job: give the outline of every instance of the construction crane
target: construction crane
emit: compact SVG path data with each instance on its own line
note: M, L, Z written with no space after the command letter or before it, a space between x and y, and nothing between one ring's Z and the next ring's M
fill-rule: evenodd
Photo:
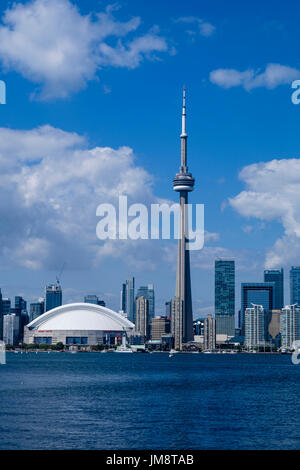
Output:
M56 275L56 279L57 285L60 285L60 282L61 276L64 270L66 263L67 262L64 262L60 271L58 275L57 277Z

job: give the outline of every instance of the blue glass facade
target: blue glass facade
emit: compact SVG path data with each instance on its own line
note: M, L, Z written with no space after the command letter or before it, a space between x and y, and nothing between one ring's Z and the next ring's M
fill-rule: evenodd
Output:
M251 308L252 304L259 305L263 306L264 310L273 310L274 307L275 286L275 282L266 282L264 283L242 283L241 288L241 323L242 335L245 336L245 312L246 308Z
M229 315L234 316L235 312L235 264L234 260L216 260L215 263L215 315Z
M55 284L47 286L46 285L45 294L45 312L46 312L57 307L62 305L62 292L61 288L59 284Z
M280 310L283 308L284 304L284 273L283 268L280 270L265 270L264 273L264 282L274 282L275 285L274 302L273 308L276 310Z
M290 301L291 305L296 304L300 305L300 266L294 267L296 266L292 266L290 270Z
M32 321L44 313L44 303L42 300L41 302L31 303L30 306L30 312L29 319L30 323Z
M231 336L235 336L235 264L234 260L229 260L219 259L215 261L215 307L216 329L216 333Z
M151 323L151 319L154 318L155 314L155 301L154 288L153 284L149 284L148 286L142 286L138 289L137 293L136 298L143 297L148 300L149 316L149 320Z

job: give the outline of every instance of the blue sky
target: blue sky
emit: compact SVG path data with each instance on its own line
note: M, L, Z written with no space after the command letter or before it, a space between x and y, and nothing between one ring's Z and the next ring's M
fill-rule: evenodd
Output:
M86 293L101 294L112 308L118 308L120 286L127 275L135 275L137 285L153 282L156 290L157 313L163 312L164 302L173 296L175 287L176 244L147 241L102 246L95 236L96 218L95 209L99 203L114 201L121 187L133 202L155 203L160 198L177 200L172 190L172 179L179 166L181 94L183 84L187 85L188 164L197 182L191 201L205 204L205 228L208 233L204 249L192 255L192 285L195 317L213 310L213 263L216 256L235 257L237 272L237 309L241 281L261 281L264 267L285 267L286 273L291 264L300 265L299 185L300 181L299 138L300 107L291 103L291 82L300 78L300 65L296 52L299 35L300 6L293 1L280 2L258 1L250 2L228 1L130 1L113 4L102 1L35 0L31 2L2 2L0 33L0 78L7 84L7 104L0 107L0 163L2 182L0 186L1 242L0 285L5 296L24 295L30 302L41 296L45 284L54 280L65 261L66 265L62 278L65 301L81 300Z

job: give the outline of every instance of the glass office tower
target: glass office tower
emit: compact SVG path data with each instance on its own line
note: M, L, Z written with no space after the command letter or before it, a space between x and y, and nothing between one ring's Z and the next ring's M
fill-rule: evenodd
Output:
M61 287L59 283L55 283L57 284L53 284L46 286L45 291L45 312L46 312L57 307L62 305L62 291Z
M230 336L235 336L235 264L234 260L217 259L215 262L215 307L216 329L216 334L224 334Z
M276 310L280 310L283 308L284 304L284 272L282 267L281 270L265 270L264 273L264 282L274 282L275 284L274 304L273 307Z
M290 270L290 301L291 305L297 304L300 305L300 266L292 266Z

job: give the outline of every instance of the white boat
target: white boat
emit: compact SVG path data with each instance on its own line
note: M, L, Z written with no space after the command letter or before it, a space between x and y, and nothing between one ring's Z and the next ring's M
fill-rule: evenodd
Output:
M133 350L127 345L126 341L126 337L125 333L122 337L122 344L120 346L119 345L115 351L117 353L133 353Z

